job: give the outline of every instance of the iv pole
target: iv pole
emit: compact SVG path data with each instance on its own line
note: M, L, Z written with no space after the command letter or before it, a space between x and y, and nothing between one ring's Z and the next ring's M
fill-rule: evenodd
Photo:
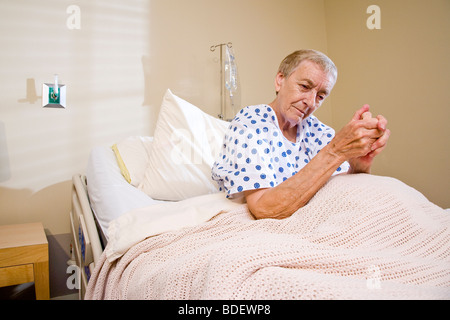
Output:
M220 69L221 87L220 91L221 95L221 111L218 117L223 120L225 117L225 105L226 103L224 93L223 95L225 84L224 85L223 66L223 46L228 46L230 49L232 46L232 42L227 42L229 43L225 43L211 46L209 51L214 52L218 46L219 48L220 46Z

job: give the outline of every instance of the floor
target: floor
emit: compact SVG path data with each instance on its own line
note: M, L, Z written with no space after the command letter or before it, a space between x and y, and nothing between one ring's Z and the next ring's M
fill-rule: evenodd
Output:
M0 288L0 300L35 300L35 292L34 283L26 283L21 285L5 287ZM65 295L55 296L51 296L51 300L79 300L78 292L73 293Z

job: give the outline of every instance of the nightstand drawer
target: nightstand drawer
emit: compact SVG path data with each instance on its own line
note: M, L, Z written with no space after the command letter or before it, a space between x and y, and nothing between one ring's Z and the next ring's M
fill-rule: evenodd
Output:
M0 268L0 287L16 285L24 283L33 282L34 280L34 275L33 264L22 265L9 267Z

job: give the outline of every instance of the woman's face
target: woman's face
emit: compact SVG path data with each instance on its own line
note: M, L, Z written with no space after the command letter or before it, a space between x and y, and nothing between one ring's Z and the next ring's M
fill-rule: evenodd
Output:
M306 60L300 63L298 67L286 78L280 72L276 75L275 86L278 93L275 104L275 109L281 128L288 126L293 127L300 123L304 119L311 115L317 109L318 109L324 100L330 93L335 83L334 77L323 70L321 66L311 61Z

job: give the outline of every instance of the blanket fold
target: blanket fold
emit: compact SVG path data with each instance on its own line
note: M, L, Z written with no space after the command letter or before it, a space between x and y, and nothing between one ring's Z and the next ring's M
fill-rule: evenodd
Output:
M225 193L214 193L175 202L165 202L133 210L114 220L109 225L108 230L109 240L105 252L108 261L112 262L122 256L130 247L147 238L153 236L166 232L194 226L209 220L222 212L230 211L243 203L239 199L235 200L227 199Z
M359 174L335 176L320 190L310 202L287 219L279 220L272 219L254 220L245 205L236 206L196 225L170 231L148 238L133 245L118 259L109 262L104 252L90 280L85 299L450 299L450 216L448 212L430 202L418 191L393 178Z

